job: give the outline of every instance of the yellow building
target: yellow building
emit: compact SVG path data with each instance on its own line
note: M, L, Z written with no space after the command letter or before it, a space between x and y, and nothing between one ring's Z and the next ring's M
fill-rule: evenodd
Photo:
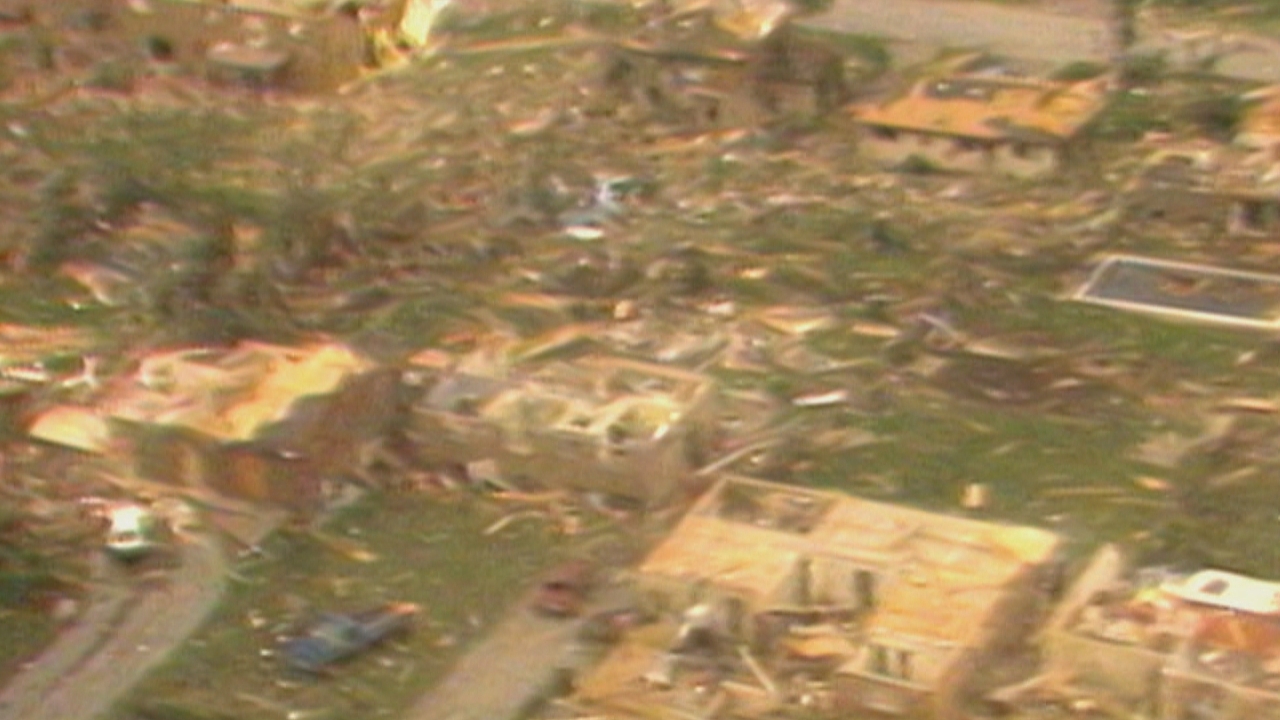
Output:
M316 510L324 500L325 481L339 479L358 461L362 444L383 435L394 415L398 375L375 367L370 361L341 346L324 344L297 348L246 342L229 349L187 349L155 354L143 359L134 373L111 382L93 408L56 407L39 416L30 432L38 439L117 458L137 477L286 506L304 512Z
M882 102L857 104L851 108L852 118L859 130L859 150L882 162L897 165L915 157L939 169L963 171L994 171L1027 178L1053 172L1078 143L1082 132L1104 109L1107 99L1105 79L1069 84L1032 79L960 73L946 78L921 81L904 94Z
M643 602L669 621L697 606L715 609L722 629L743 658L745 681L720 685L733 702L751 704L766 695L777 705L798 684L820 679L825 697L817 703L830 713L845 717L870 711L899 717L963 718L963 698L990 657L1025 635L1046 598L1039 588L1056 565L1062 540L1050 532L933 513L831 493L730 476L708 492L664 541L635 569L634 584ZM682 698L681 679L645 692L640 676L622 677L638 669L641 675L663 660L665 647L657 642L644 649L624 646L596 672L588 672L570 702L609 717ZM813 678L814 668L825 668L823 676Z

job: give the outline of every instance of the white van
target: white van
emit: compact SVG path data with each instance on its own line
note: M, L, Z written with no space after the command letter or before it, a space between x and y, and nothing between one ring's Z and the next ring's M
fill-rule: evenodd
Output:
M106 550L116 557L127 560L137 559L153 551L159 545L159 521L152 512L138 505L121 505L110 510L108 515L110 523L106 539Z

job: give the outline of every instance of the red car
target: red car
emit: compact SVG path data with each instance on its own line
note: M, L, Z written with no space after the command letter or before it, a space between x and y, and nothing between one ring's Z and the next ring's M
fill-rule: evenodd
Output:
M554 568L544 576L536 589L532 604L535 611L546 615L558 617L572 617L580 615L594 577L594 566L589 562L580 558L566 562Z

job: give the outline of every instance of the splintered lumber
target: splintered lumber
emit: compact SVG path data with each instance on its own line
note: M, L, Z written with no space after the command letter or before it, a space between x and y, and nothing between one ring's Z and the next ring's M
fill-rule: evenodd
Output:
M779 697L779 690L774 682L745 645L740 645L736 648L738 653L752 673L759 681L771 697Z

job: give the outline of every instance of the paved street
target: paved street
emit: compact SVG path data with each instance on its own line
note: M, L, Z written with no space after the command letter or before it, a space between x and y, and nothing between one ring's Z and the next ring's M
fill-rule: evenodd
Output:
M905 43L939 47L964 47L982 49L1006 56L1062 63L1080 60L1106 61L1113 49L1105 1L1093 0L1051 0L1027 7L958 0L837 0L832 10L805 23L840 31L884 36ZM1280 43L1274 39L1236 33L1207 43L1204 47L1224 50L1216 71L1232 77L1263 82L1280 82ZM1167 51L1173 59L1187 55L1189 35L1153 26L1153 20L1146 18L1140 28L1139 52Z
M531 587L530 592L509 610L504 618L462 658L442 682L422 696L406 716L406 720L513 720L546 690L555 677L558 667L577 667L590 656L575 640L583 620L546 618L530 610ZM652 538L619 535L599 537L583 543L580 552L592 558L604 568L624 568L636 562ZM604 578L601 585L588 598L583 617L599 611L625 607L632 598L626 584Z
M217 544L206 536L197 536L180 547L180 565L157 581L158 586L129 576L109 566L99 568L100 587L94 591L83 617L0 692L0 720L90 720L107 709L196 628L216 605L226 581L223 560Z
M831 11L807 22L815 25L842 31L886 36L894 39L943 47L975 47L1001 54L1061 62L1083 59L1105 59L1111 50L1106 20L1095 15L1054 12L1043 9L949 0L837 0Z

